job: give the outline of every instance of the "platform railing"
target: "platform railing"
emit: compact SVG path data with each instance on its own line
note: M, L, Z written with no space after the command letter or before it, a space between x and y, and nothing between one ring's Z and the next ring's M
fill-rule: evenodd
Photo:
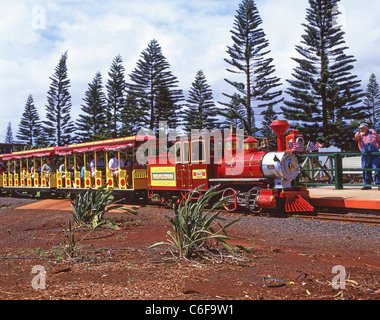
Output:
M361 153L337 153L319 152L301 155L301 173L298 178L296 183L299 185L318 186L335 186L335 189L340 190L347 186L369 186L363 183L363 171L380 171L380 169L361 169ZM371 153L371 155L380 155L380 153Z

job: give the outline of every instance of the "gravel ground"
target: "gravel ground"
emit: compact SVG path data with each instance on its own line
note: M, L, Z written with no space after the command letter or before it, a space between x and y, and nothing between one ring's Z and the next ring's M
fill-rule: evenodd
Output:
M296 219L297 218L274 218L245 216L229 229L231 232L238 231L240 236L244 235L247 238L252 238L258 241L264 240L266 244L273 243L273 246L284 246L289 243L293 244L298 242L299 247L312 248L322 243L325 248L327 244L332 249L337 249L350 247L353 250L361 250L365 248L379 254L380 242L380 226L367 226L361 223L350 223L346 224L339 222ZM232 220L232 217L227 217L228 221ZM273 235L268 239L268 234Z

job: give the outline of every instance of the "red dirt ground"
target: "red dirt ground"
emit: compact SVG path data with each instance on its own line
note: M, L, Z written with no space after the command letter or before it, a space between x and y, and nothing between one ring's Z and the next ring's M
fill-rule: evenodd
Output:
M68 242L63 232L71 215L70 201L66 200L33 200L5 198L0 200L0 299L5 300L35 299L101 300L121 299L130 300L271 300L320 300L353 299L380 300L379 278L380 274L379 258L377 252L367 251L365 247L353 251L348 245L346 251L340 248L338 252L325 248L322 242L316 247L312 241L304 242L295 235L289 245L279 247L277 243L287 243L286 239L274 242L270 230L261 232L259 237L249 238L236 227L228 234L234 238L231 244L254 248L238 251L239 259L178 261L165 247L149 248L153 243L165 240L167 231L171 229L168 220L164 217L171 211L153 206L139 208L137 217L114 212L106 215L116 222L121 230L103 230L92 233L79 247L81 251L75 261L66 261L64 252ZM331 285L334 275L331 268L336 265L345 265L347 276L346 289L333 289ZM38 273L31 273L35 265L42 265L46 271L46 284L44 289L34 289L32 283ZM84 236L86 232L74 232L76 243ZM281 279L276 282L265 280L269 278Z

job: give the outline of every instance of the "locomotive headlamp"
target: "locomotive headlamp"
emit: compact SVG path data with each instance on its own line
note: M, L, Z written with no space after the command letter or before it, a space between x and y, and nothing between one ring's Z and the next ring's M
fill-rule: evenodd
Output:
M295 170L297 165L295 161L291 161L293 162L290 162L288 166L290 170L293 170L291 171Z

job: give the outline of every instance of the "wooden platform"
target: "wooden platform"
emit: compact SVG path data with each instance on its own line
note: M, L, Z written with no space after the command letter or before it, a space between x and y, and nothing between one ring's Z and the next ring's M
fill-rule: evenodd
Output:
M372 210L379 210L380 214L380 191L377 186L373 186L371 190L361 190L361 187L347 187L342 190L337 190L333 187L311 187L308 189L310 193L310 201L313 206L318 207L331 207L351 209Z

